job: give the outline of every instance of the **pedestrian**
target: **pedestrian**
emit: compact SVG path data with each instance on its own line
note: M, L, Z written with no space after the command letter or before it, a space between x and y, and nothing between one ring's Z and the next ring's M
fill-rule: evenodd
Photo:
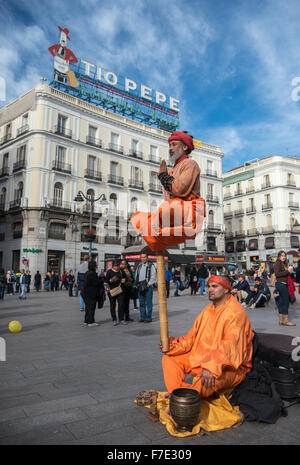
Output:
M98 276L96 271L97 265L95 261L89 261L88 264L88 270L85 274L81 287L81 296L84 301L85 305L85 316L84 325L90 327L99 326L99 323L96 323L94 318L96 306L100 298L104 291L104 286L102 280Z
M288 267L289 273L290 271L290 276L288 276L287 285L289 296L289 300L291 304L294 304L296 302L295 291L296 291L295 284L294 284L296 280L295 279L294 269L292 264L291 263Z
M131 271L134 279L133 288L136 289L135 279L136 277L136 273L135 266L133 265L131 265L130 268ZM137 300L137 298L133 298L134 309L138 309Z
M113 323L114 327L118 324L117 320L116 311L116 303L118 303L118 315L119 323L126 325L129 323L124 319L124 299L123 290L121 284L125 283L126 277L124 272L120 268L120 264L119 260L113 260L112 264L112 268L107 271L106 276L106 282L109 287L108 294L110 302L110 310Z
M190 280L191 296L196 295L197 289L197 282L198 280L197 271L196 267L193 267L190 274Z
M198 280L200 287L200 296L205 295L205 290L206 280L209 274L208 270L205 264L203 263L201 263L201 264L198 271Z
M46 291L48 292L50 291L51 275L49 271L47 272L46 272L44 280L44 286Z
M53 276L54 286L54 290L57 291L59 290L59 276L57 272L54 272L54 278Z
M133 289L134 279L133 275L129 267L129 265L126 259L122 259L120 264L120 268L125 274L125 281L122 285L123 292L124 296L124 317L125 321L129 322L133 322L135 320L131 318L130 319L129 312L130 300L133 293Z
M174 294L174 296L180 296L179 292L181 283L181 267L178 265L175 270L173 274L173 282L175 283L176 287Z
M13 289L13 294L15 294L16 293L17 279L16 275L14 271L15 270L11 270L11 281Z
M26 272L26 292L29 293L30 293L31 276L31 273L28 269Z
M66 282L66 271L64 270L61 277L61 291L63 287L67 290L68 288L68 286Z
M148 261L148 255L145 253L141 253L141 263L137 266L136 275L136 285L138 290L138 294L140 307L140 322L152 322L153 296L153 286L157 280L156 270L154 264Z
M297 252L298 258L297 264L295 272L296 272L296 283L298 283L299 285L299 293L300 295L300 247Z
M270 292L269 288L265 282L261 278L257 276L255 280L255 285L253 289L248 293L248 295L242 305L246 306L250 305L251 301L252 301L250 308L253 309L259 307L264 307L266 302L270 299Z
M71 269L68 274L67 277L68 286L69 292L69 297L73 297L73 288L75 280L75 278L73 270Z
M84 301L81 295L81 288L84 280L85 274L88 271L89 255L84 255L83 260L83 261L79 266L75 276L75 280L77 288L77 292L79 292L79 299L80 311L84 311Z
M7 283L6 273L5 272L3 268L0 268L0 300L2 300L4 299L4 295Z
M19 270L17 273L16 271L16 293L19 293L20 291L20 278L21 274Z
M7 294L11 296L13 295L13 286L11 280L11 273L8 269L8 271L6 275L7 290Z
M166 297L169 298L170 290L170 283L172 279L172 275L170 270L168 269L166 269L165 273L166 289Z
M275 263L274 269L275 277L276 277L275 288L279 295L278 299L277 304L279 311L279 324L289 326L294 326L297 325L289 320L288 308L289 310L289 295L287 286L288 278L290 275L288 268L288 264L286 254L283 250L278 253L277 259Z
M28 279L25 273L25 270L23 269L21 269L21 273L19 278L20 288L21 293L19 297L19 299L26 299L26 287Z
M39 271L37 269L37 272L34 277L34 286L36 290L36 292L39 292L41 288L41 275Z
M241 273L241 274L238 275L237 281L238 281L232 288L232 295L235 295L240 303L244 306L247 305L242 301L244 300L242 294L243 292L247 294L246 299L251 292L251 291L249 283L245 275Z

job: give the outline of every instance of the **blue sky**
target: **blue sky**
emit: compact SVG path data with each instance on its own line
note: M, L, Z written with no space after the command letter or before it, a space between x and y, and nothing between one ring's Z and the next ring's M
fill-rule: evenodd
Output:
M118 75L128 77L179 99L181 128L187 130L197 139L216 145L221 145L224 153L223 166L224 171L240 165L245 161L275 154L300 156L300 103L292 99L292 80L300 74L300 2L296 0L154 0L150 1L142 0L67 0L63 1L27 0L1 0L0 7L2 22L0 36L0 76L6 81L6 101L1 101L0 106L4 105L39 83L41 75L51 79L53 62L47 48L58 41L58 25L70 30L70 47L78 57L84 58L113 71Z

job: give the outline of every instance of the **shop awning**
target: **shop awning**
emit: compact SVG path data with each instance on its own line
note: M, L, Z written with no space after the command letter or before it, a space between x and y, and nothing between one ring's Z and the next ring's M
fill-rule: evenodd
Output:
M166 253L169 258L169 260L173 262L175 264L182 265L195 263L195 255L185 254L175 254L168 250Z

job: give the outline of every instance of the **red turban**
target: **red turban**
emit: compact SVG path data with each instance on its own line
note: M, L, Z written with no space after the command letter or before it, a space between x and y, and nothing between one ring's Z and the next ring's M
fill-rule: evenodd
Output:
M192 136L186 133L187 132L176 131L171 134L171 135L168 139L169 144L172 140L178 140L183 142L188 148L188 153L191 153L194 149L193 140Z
M231 293L232 289L231 284L224 278L220 276L213 275L208 279L207 283L216 283L220 285L226 289L228 289Z

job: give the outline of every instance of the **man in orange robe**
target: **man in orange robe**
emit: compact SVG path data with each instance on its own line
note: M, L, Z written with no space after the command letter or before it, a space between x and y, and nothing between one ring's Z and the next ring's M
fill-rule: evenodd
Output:
M194 239L201 229L205 215L205 203L204 199L200 198L200 168L196 161L190 159L189 155L194 148L192 136L185 132L175 131L168 139L170 156L174 165L168 172L166 163L163 159L159 168L158 177L164 188L164 201L156 212L153 213L137 212L132 215L131 221L138 235L142 235L148 244L152 251L157 251L162 250L171 245L182 243L189 239Z
M231 293L231 285L226 277L212 276L208 281L208 295L211 302L199 315L188 334L177 338L169 338L170 350L162 357L162 363L165 382L169 394L175 389L184 387L196 389L203 398L209 397L214 393L224 389L232 388L242 382L252 366L252 344L253 334L248 316L244 308ZM192 385L185 382L186 373L197 378Z

